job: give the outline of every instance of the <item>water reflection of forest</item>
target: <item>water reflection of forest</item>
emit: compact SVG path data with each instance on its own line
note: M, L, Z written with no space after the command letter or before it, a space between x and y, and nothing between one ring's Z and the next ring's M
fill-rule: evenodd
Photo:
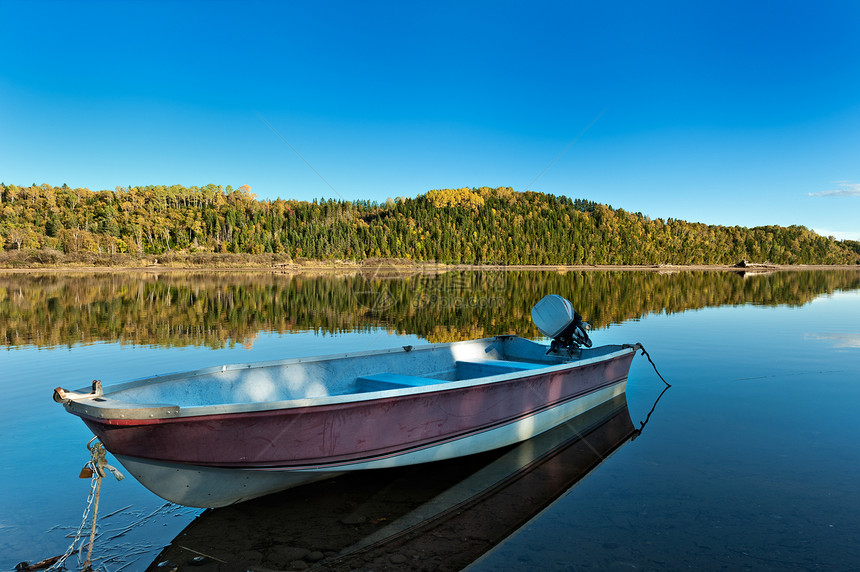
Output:
M385 328L398 333L414 334L435 342L511 333L533 337L539 335L531 322L530 309L544 295L554 292L566 297L595 328L653 313L674 312L711 306L743 304L802 305L823 294L860 288L860 272L852 270L778 272L764 275L745 275L729 272L691 271L672 273L596 271L577 272L533 271L495 272L466 271L435 274L366 273L321 275L205 272L70 274L0 275L0 344L6 346L33 345L45 347L102 341L167 346L251 344L257 332L315 331L329 333Z

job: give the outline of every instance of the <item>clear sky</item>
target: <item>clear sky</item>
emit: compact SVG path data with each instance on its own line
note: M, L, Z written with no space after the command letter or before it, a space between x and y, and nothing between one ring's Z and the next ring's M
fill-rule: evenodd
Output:
M396 196L412 197L435 188L503 186L585 198L651 216L726 225L801 224L827 235L860 240L860 1L711 1L413 2L321 1L273 2L54 2L0 0L0 181L22 185L45 183L102 189L144 184L249 185L260 198L332 198L384 200Z

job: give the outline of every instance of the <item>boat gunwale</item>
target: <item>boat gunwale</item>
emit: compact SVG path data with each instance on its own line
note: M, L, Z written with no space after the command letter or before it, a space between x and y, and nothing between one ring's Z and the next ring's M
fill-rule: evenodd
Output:
M411 351L435 351L463 344L498 341L499 337L419 346L408 350L401 348L388 348L349 353L324 355L209 367L190 371L155 375L109 386L102 395L86 394L69 399L64 405L68 412L85 419L109 425L152 424L166 420L308 408L355 403L442 392L541 376L574 369L616 359L637 351L631 344L607 344L593 348L617 348L612 351L587 358L547 365L543 368L523 370L488 376L408 387L307 398L259 402L183 406L151 402L129 402L111 398L110 394L131 389L149 383L165 383L224 371L283 366ZM121 415L125 412L135 411L133 416ZM100 410L104 415L92 414ZM81 393L90 389L76 390ZM119 406L111 407L112 402Z

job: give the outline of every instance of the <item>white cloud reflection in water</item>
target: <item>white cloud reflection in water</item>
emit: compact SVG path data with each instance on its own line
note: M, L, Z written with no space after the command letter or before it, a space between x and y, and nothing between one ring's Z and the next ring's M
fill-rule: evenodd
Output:
M806 334L805 339L811 339L829 341L833 341L833 347L838 348L860 348L860 334L856 333L814 333L812 334Z

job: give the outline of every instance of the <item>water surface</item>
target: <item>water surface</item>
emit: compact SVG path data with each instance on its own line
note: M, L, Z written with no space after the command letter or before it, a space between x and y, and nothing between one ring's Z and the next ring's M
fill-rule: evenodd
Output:
M473 564L475 570L682 569L855 569L860 559L860 450L854 442L860 423L856 414L860 400L860 271L814 271L753 275L707 272L650 273L636 272L540 272L405 274L395 272L330 276L222 273L0 275L0 386L5 394L0 417L0 482L6 495L0 509L0 567L63 553L70 541L64 536L79 525L90 482L76 476L89 457L84 446L91 436L83 424L49 399L53 387L79 388L98 378L106 384L153 374L215 365L462 339L512 333L537 338L529 308L546 293L562 293L594 326L595 344L642 341L673 386L659 403L641 437L627 443L528 524ZM103 569L144 570L201 511L166 504L129 478L120 482L104 480L100 511L104 517L95 553ZM638 428L663 388L646 359L635 359L626 396L631 419Z

